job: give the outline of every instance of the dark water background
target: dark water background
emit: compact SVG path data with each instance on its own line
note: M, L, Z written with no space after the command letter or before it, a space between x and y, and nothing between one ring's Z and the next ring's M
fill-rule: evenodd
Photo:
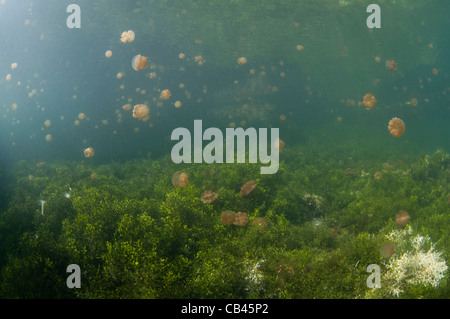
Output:
M312 144L325 150L338 145L348 145L359 158L378 157L382 160L397 155L416 157L438 149L449 150L449 85L450 44L448 40L450 2L446 1L378 1L382 11L382 29L369 30L365 25L368 1L75 1L81 8L81 29L68 29L66 7L74 1L6 1L0 8L0 130L1 178L5 179L7 168L22 159L29 161L83 160L83 149L91 145L96 151L95 162L102 163L139 158L151 154L156 157L168 154L174 143L170 139L171 130L181 126L192 128L194 119L202 119L204 127L214 126L224 129L233 121L238 127L243 119L247 127L280 127L281 138L290 146ZM131 105L148 102L150 109L150 122L139 121L121 108L131 98ZM395 115L406 122L406 133L398 139L388 134L387 123ZM130 65L135 54L147 55L156 68L135 72ZM370 111L357 104L368 91L374 93L378 100L377 106ZM132 29L136 34L135 42L124 44L120 42L121 32ZM158 108L159 90L171 89L172 97ZM393 59L399 64L396 72L385 69L386 59ZM81 111L88 117L77 127L74 122ZM246 56L248 63L240 67L236 61L241 56ZM201 55L205 63L199 67L194 58ZM247 103L251 112L243 113L238 110ZM412 98L418 99L418 107L406 103ZM108 60L103 53L111 49L114 55ZM184 104L179 110L173 106L177 99ZM151 71L157 72L157 79L148 78ZM45 142L46 134L52 134L53 141ZM18 62L18 69L10 70L12 62ZM177 57L182 51L187 56L183 61ZM48 118L52 124L48 129L43 126ZM118 72L125 73L122 79L115 78ZM146 91L146 95L136 92L136 87ZM11 82L4 79L9 72L12 76ZM118 123L117 111L122 115L122 122ZM295 47L300 44L305 48L300 52ZM438 75L433 75L432 68L438 69ZM280 115L287 116L285 121L280 121ZM374 62L377 55L382 62ZM17 110L10 109L17 102Z

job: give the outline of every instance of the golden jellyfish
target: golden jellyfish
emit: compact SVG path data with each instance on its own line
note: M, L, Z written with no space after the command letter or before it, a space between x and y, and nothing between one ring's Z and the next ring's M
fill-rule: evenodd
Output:
M48 128L49 127L51 126L51 121L50 120L46 120L44 123L44 126Z
M105 52L105 56L108 58L111 58L112 54L112 52L113 51L109 50Z
M11 64L11 69L16 69L18 65L15 61L14 63Z
M130 111L131 109L131 105L130 104L126 104L122 106L122 109L125 111Z
M174 187L178 188L179 187L187 187L189 182L188 178L188 174L187 174L183 172L175 172L172 177L172 180L171 180Z
M433 75L437 76L439 73L438 69L437 68L433 68L432 71Z
M257 227L258 227L258 229L262 230L267 228L267 222L264 218L260 217L253 219L252 224Z
M207 190L202 193L201 198L204 203L209 204L213 202L217 199L218 196L217 193L211 191L211 190Z
M174 104L174 105L176 108L180 108L182 105L183 104L179 101L176 101Z
M395 246L394 244L390 242L385 242L380 248L380 254L385 258L389 258L394 255L396 251Z
M303 51L304 48L303 45L297 45L296 49L299 51Z
M116 77L117 79L121 79L122 78L124 74L122 72L118 72L120 73L117 73Z
M94 149L91 147L89 147L85 149L84 152L84 156L87 158L93 157L94 155Z
M86 115L83 113L79 113L78 118L81 120L85 119Z
M390 59L389 58L386 62L386 67L387 69L392 71L396 70L397 66L397 64L394 60Z
M405 129L405 125L403 121L399 118L395 117L389 121L388 128L390 134L396 137L400 137L404 133Z
M121 42L125 43L128 42L133 42L135 38L135 33L131 30L130 30L123 32L121 35Z
M10 81L12 76L10 75L12 74L7 74L6 79L6 81L10 82L8 81Z
M283 114L280 115L280 120L283 121L287 120L286 119L286 116Z
M180 53L178 57L180 58L178 59L184 59L185 58L185 54L184 53Z
M381 172L378 171L374 173L374 177L376 180L380 180L382 177L382 176Z
M239 57L237 61L239 65L243 65L247 63L247 59L244 57Z
M243 196L247 196L255 189L256 185L257 184L253 181L247 181L241 188L241 195Z
M223 224L227 225L231 225L234 223L235 219L235 213L229 210L225 210L227 211L223 211L221 215L221 220Z
M53 138L51 134L47 134L45 138L45 139L47 142L51 142Z
M418 100L415 98L411 98L410 103L412 106L417 106L418 104Z
M144 56L140 55L136 55L132 60L132 66L134 70L139 71L146 68L148 65L148 58Z
M134 106L133 111L133 117L135 118L142 119L140 120L148 119L149 115L149 109L147 105L143 104L138 104Z
M79 120L75 120L74 123L75 126L77 126L81 123L80 122Z
M370 109L374 108L377 103L377 100L375 96L371 93L367 93L363 98L363 103L366 107L366 108Z
M248 222L248 218L247 214L242 212L238 212L235 216L235 220L234 220L233 224L239 226L246 226Z
M168 100L170 98L171 94L170 90L166 89L164 90L162 90L160 95L160 99L164 100Z
M375 56L374 58L375 62L379 63L380 61L381 63L381 58L379 56Z
M395 218L396 224L397 226L402 228L406 226L410 219L410 217L408 213L406 211L402 210L397 213Z

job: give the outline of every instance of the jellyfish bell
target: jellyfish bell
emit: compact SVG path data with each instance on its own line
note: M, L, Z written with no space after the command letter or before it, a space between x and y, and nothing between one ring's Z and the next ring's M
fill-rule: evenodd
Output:
M241 188L241 195L243 196L247 196L255 189L256 185L257 184L253 181L247 181Z
M166 89L164 90L162 90L160 95L160 99L163 100L168 100L170 98L171 94L170 90Z
M228 210L221 212L221 220L223 224L227 225L231 225L234 223L235 219L235 213L229 210Z
M404 134L405 129L405 125L403 121L399 118L395 117L390 120L388 125L388 129L391 135L392 135L395 137L399 137Z
M46 120L44 123L44 126L48 128L49 127L51 126L51 121L50 120Z
M182 172L175 172L172 177L171 182L172 180L172 185L177 188L180 187L187 187L189 182L188 176L186 173Z
M386 62L386 67L387 69L392 71L396 70L397 66L397 64L394 60L390 59L389 58Z
M246 57L239 57L237 61L239 65L243 65L247 63L247 61Z
M366 108L370 109L374 108L377 103L377 100L375 96L371 93L367 93L363 98L363 103L366 107Z
M233 223L234 225L241 226L246 226L248 222L248 218L247 214L242 212L237 212L239 213L236 213L234 222Z
M105 55L107 58L111 58L112 54L112 51L111 50L107 50L105 53Z
M47 142L51 142L53 138L51 134L47 134L45 138L45 139Z
M135 33L131 30L127 30L129 31L124 31L121 35L121 42L125 43L128 42L133 42L135 38Z
M86 158L90 158L94 156L94 149L91 147L89 147L84 150L84 155Z
M396 214L395 221L397 226L402 228L406 226L410 219L410 217L409 215L406 211L402 210Z
M132 66L135 71L139 71L146 68L148 65L148 58L144 56L140 55L137 55L133 57L132 62Z
M149 109L147 105L143 104L138 104L134 106L133 111L132 113L134 118L139 118L137 119L145 120L149 118Z
M209 204L213 202L217 199L218 195L210 190L207 190L202 193L201 198L204 203Z
M385 242L380 248L380 254L385 258L389 258L394 255L396 251L395 246L394 244L390 242Z

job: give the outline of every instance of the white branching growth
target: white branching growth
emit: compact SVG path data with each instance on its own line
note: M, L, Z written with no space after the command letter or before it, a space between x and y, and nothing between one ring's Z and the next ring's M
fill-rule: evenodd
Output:
M420 236L422 235L411 236L412 231L409 227L404 230L398 230L391 232L388 236L389 240L393 241L397 246L398 253L391 257L386 267L388 270L384 277L387 281L388 292L392 295L397 296L404 291L403 289L408 285L413 285L422 284L426 286L438 287L440 281L448 268L445 261L442 257L442 253L435 251L434 247L429 237Z

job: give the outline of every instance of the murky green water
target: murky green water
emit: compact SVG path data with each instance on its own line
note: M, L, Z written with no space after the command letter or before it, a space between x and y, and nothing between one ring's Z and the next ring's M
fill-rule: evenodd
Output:
M428 298L449 298L447 263L450 257L449 120L449 4L445 1L379 1L381 28L368 29L366 8L372 1L267 1L111 1L77 1L75 11L66 10L74 1L4 1L0 5L0 294L4 298ZM261 162L248 163L255 143L247 139L246 163L226 163L226 129L240 128L254 130L259 142L263 140L259 129L278 129L282 144L268 142L272 152L280 151L276 174L260 174ZM195 134L194 120L202 120L203 132L210 127L222 132L212 153L215 163L208 163L206 152L198 161L194 159L196 135L204 149L212 140ZM191 163L175 164L172 151L177 142L170 137L176 128L185 128L192 136ZM81 288L68 288L66 267L73 263L80 267ZM401 118L406 128L400 137L391 136L387 123L394 117ZM132 68L132 60L137 54L148 58L148 66L138 72ZM141 119L133 116L134 105L147 105L150 115ZM376 105L369 110L362 101L367 93L375 95ZM122 32L133 30L135 41L121 43ZM256 186L248 195L240 187L252 180ZM201 194L209 190L216 194L210 204ZM228 210L234 213L229 221L220 214ZM188 178L182 182L176 172L186 172ZM378 266L372 274L366 270L371 265ZM379 288L369 285L379 278ZM93 157L84 152L92 146ZM160 93L170 90L167 100ZM391 59L397 67L386 67ZM80 28L67 27L80 22Z

